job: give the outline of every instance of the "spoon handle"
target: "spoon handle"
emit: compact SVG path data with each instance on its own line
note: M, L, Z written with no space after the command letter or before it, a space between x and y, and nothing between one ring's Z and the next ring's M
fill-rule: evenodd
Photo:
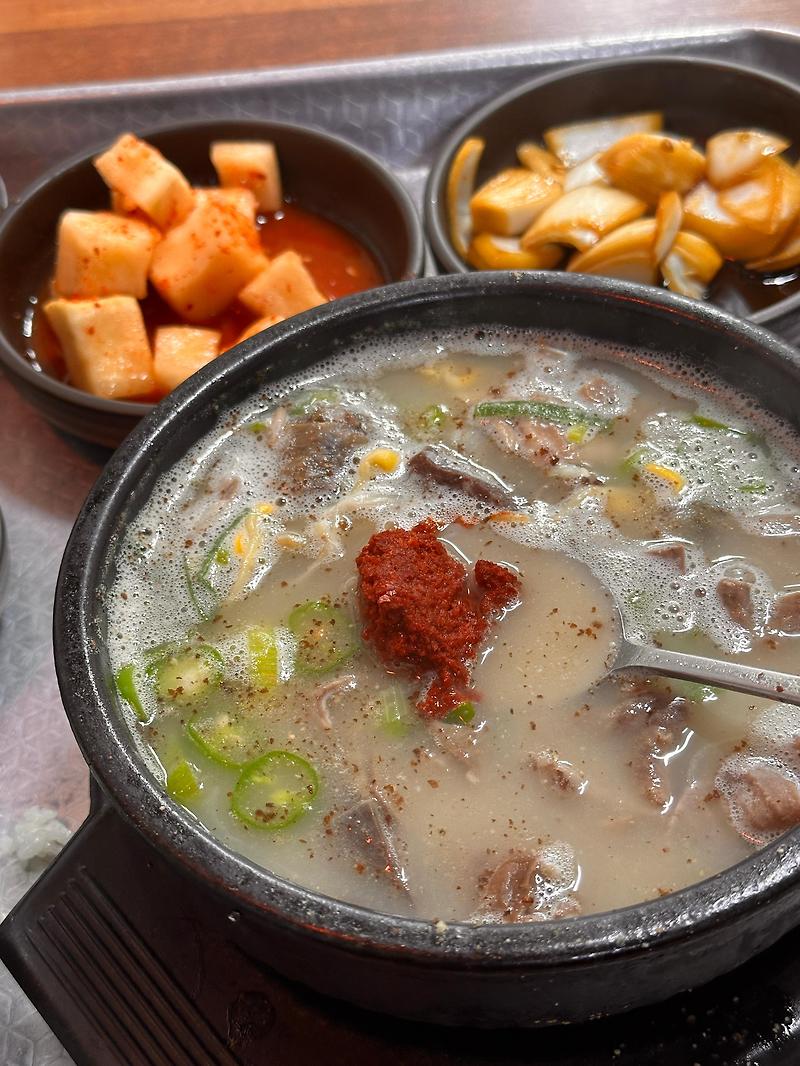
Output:
M646 669L655 673L733 690L782 702L800 706L800 677L725 661L637 644L623 639L614 670L636 667Z

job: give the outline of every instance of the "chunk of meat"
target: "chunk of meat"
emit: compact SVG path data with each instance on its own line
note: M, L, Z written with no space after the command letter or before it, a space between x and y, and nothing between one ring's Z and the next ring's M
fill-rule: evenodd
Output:
M753 612L751 588L749 583L740 579L724 578L718 582L717 593L725 609L732 620L747 629L751 629L753 624Z
M664 807L669 801L672 794L664 775L666 765L664 756L677 747L681 741L686 727L687 701L680 697L672 697L668 691L636 682L628 687L628 697L617 706L612 713L612 720L619 725L640 727L641 733L637 742L637 752L633 763L635 771L643 783L646 798L655 806Z
M529 419L520 419L512 424L506 421L487 420L483 423L490 435L503 450L518 455L537 467L545 469L555 466L564 460L574 460L575 451L565 433L555 425L535 422Z
M329 491L335 487L337 477L343 470L357 448L368 442L364 419L356 413L340 407L327 407L299 418L289 420L283 430L282 470L284 491Z
M206 475L198 480L184 506L185 514L184 520L188 531L197 536L203 533L218 519L228 503L239 495L242 489L243 482L234 462L227 457L223 461L220 457L214 461Z
M585 789L587 781L576 767L568 761L560 758L558 752L554 749L545 749L530 756L529 765L546 783L561 791L579 794Z
M219 489L219 499L226 501L232 499L238 494L241 488L241 479L235 475L227 478Z
M686 551L685 546L681 543L676 542L669 544L658 545L648 549L648 554L661 559L667 562L674 563L677 569L682 573L686 573Z
M655 807L664 808L672 798L672 793L664 774L666 766L665 755L676 747L679 734L665 726L658 726L643 738L640 747L641 761L638 765L639 774L644 784L646 797Z
M324 729L329 730L333 729L333 722L330 716L330 701L337 695L355 686L357 678L352 674L348 674L333 679L317 687L313 692L316 699L318 720Z
M538 870L537 854L514 853L492 870L485 871L478 880L481 899L480 913L494 916L496 920L508 922L543 921L545 916L536 911L536 878Z
M772 838L800 823L800 782L786 767L764 759L734 756L723 763L717 776L717 786L727 800L732 823L740 835L759 847Z
M671 726L685 715L687 703L682 697L674 697L668 688L657 687L643 678L624 679L619 686L623 698L612 710L611 719L614 723L623 725L634 724L652 729L661 726Z
M368 869L373 875L387 878L399 888L408 891L407 877L400 858L398 841L393 826L393 817L375 796L360 801L332 819L331 826L356 861L356 868Z
M772 606L769 619L770 628L785 634L800 634L800 590L777 597Z
M582 908L578 899L572 893L559 897L553 901L548 910L546 917L549 920L553 920L562 919L579 916L582 912Z
M513 851L495 867L484 871L478 878L479 906L476 915L480 920L513 923L542 921L575 915L580 912L580 905L573 891L575 864L572 849L562 843L544 847L534 852Z
M267 440L270 447L275 449L282 437L289 419L288 410L284 407L279 407L273 412L268 424L267 433Z
M414 455L409 461L408 466L410 470L427 482L459 490L480 501L502 507L513 505L514 501L512 493L499 478L492 482L485 478L477 476L474 464L449 449L440 446L427 448Z
M432 741L441 753L464 764L475 761L480 731L466 725L437 722L432 722L429 727L429 731Z
M617 395L611 382L602 377L598 376L583 384L578 391L580 396L589 402L600 405L613 405L617 400Z

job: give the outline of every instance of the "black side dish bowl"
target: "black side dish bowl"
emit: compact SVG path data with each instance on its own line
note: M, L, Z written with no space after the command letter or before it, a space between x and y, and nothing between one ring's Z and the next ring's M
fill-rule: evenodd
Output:
M800 900L800 831L791 832L723 873L666 897L611 912L528 925L445 924L397 917L334 900L283 880L223 846L167 794L145 761L115 697L107 651L105 597L113 582L121 538L161 476L234 405L261 393L267 385L359 344L390 348L408 331L445 340L449 333L492 326L568 331L603 342L639 349L631 357L657 367L668 353L680 352L688 377L708 370L795 426L800 418L800 355L768 332L710 307L646 287L581 276L541 272L475 274L423 279L349 297L295 317L231 350L183 384L150 414L115 453L88 497L69 540L58 581L54 625L56 668L66 712L95 782L108 804L186 877L186 888L231 917L228 936L248 955L317 990L368 1008L426 1022L489 1027L574 1023L652 1003L732 969L777 940L797 923ZM97 870L105 856L92 842L97 807L79 836L57 862Z
M208 152L213 140L271 140L276 146L285 190L299 205L344 227L374 255L387 281L395 282L418 277L424 268L424 240L420 218L405 188L381 161L339 137L293 124L255 120L224 120L216 119L136 132L182 170L193 185L217 185L216 177ZM92 159L111 145L113 137L50 170L24 192L0 218L0 262L3 266L3 284L0 288L0 363L22 396L58 428L83 439L114 448L155 405L93 396L37 369L25 352L31 345L23 333L23 316L30 307L30 298L40 293L54 269L58 220L63 211L108 209L109 190L93 166Z
M631 57L576 66L528 81L483 105L460 123L441 144L430 171L424 198L425 229L434 257L443 271L466 272L473 269L458 255L450 241L446 197L447 176L459 145L468 137L482 137L486 144L476 178L476 188L502 168L519 165L515 150L520 141L542 141L543 132L553 126L635 112L663 111L665 131L694 139L701 147L710 136L730 128L758 128L784 135L790 143L788 158L796 158L800 147L800 85L747 67L696 56ZM712 285L708 298L741 317L784 331L784 318L800 309L800 282L790 280L799 272L786 270L765 285L759 275L748 275L734 266L726 266ZM797 329L789 326L793 341Z

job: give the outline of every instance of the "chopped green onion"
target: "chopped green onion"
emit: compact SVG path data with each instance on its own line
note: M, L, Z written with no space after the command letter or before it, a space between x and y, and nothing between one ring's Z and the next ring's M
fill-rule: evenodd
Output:
M148 715L141 702L136 682L136 669L133 663L129 663L120 668L114 676L115 685L120 696L131 707L139 721L147 721Z
M248 509L236 515L217 536L203 558L199 567L195 572L191 571L187 557L183 558L183 570L190 601L200 619L206 620L211 617L218 607L220 595L209 579L209 575L215 567L226 566L230 563L230 555L223 546L226 537L246 518L253 512Z
M438 404L433 404L421 411L418 420L421 427L426 430L442 430L450 419L450 415L448 410L444 405Z
M402 737L408 734L411 728L411 718L408 699L398 685L393 685L381 691L379 698L381 710L380 720L383 730L391 736Z
M188 761L182 760L167 774L166 788L169 795L174 799L180 802L184 802L193 797L200 791L200 785L194 769Z
M249 763L259 752L259 738L254 732L252 723L243 718L238 718L226 711L219 711L209 715L195 719L187 725L186 730L188 735L204 755L218 764L230 768L239 768Z
M205 604L201 602L203 598L200 594L197 582L190 569L187 557L184 555L182 563L183 574L187 589L190 601L199 618L204 619L211 615L212 610L207 608Z
M739 491L744 493L759 494L766 494L769 490L768 485L762 480L755 480L739 486Z
M619 466L619 473L622 475L630 475L636 471L640 466L645 456L645 449L635 449L624 458Z
M265 422L257 421L256 422L250 423L247 428L255 434L259 434L266 430L267 426Z
M737 429L715 419L696 413L690 415L690 420L696 425L702 428L726 432L741 436L748 436L747 431Z
M279 682L279 648L274 631L261 628L251 628L247 634L247 641L250 658L251 675L254 684L260 689L271 689Z
M294 417L306 415L319 407L337 403L340 398L339 392L332 388L319 388L303 394L289 407L289 414Z
M218 650L211 645L205 644L184 649L178 653L168 655L153 667L157 694L163 700L181 705L188 705L204 698L211 691L218 686L223 676L224 661Z
M475 406L473 414L475 418L495 418L509 419L528 418L539 421L569 426L583 425L587 426L607 428L609 421L584 410L548 402L530 401L485 401Z
M290 613L287 622L288 627L298 640L297 663L297 672L310 676L316 676L324 674L346 662L355 654L358 644L355 626L344 611L320 601L310 601L299 606Z
M683 681L676 679L670 679L668 683L670 688L675 694L695 703L703 703L719 700L719 691L715 688L695 682Z
M209 572L216 562L217 553L222 546L227 536L252 512L248 509L236 515L223 529L215 539L202 561L196 576L200 578L207 578Z
M588 424L583 423L578 425L571 426L566 433L567 439L573 443L582 443L586 436L589 430Z
M445 716L444 721L451 723L460 723L465 725L470 723L474 719L476 712L474 704L469 701L465 701L454 708Z
M250 827L267 830L281 830L293 824L308 811L319 787L318 773L308 761L288 751L275 750L267 753L244 768L234 789L231 801L231 810L238 819Z
M656 605L658 597L658 591L654 588L648 588L635 590L625 596L625 603L628 608L633 614L635 618L641 619L649 617Z
M726 433L744 438L751 444L767 448L763 439L757 432L751 430L742 430L729 425L712 418L695 413L690 416L690 420L699 427Z

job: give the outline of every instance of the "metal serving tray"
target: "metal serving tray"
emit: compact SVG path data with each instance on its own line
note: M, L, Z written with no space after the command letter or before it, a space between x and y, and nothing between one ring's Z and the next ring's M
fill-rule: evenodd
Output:
M40 889L28 919L42 930L59 929L59 907L93 898L95 920L110 897L120 899L132 870L142 873L124 922L113 906L95 931L90 965L68 971L59 985L54 958L39 963L50 979L27 983L77 1061L101 1066L205 1063L336 1064L524 1064L558 1062L564 1066L619 1062L620 1066L797 1063L800 1052L800 934L792 937L738 973L653 1010L560 1033L452 1034L373 1017L313 996L236 955L225 942L224 928L195 929L204 919L170 882L176 875L133 834L123 843L118 820L109 828L109 852L127 856L121 869L109 869L103 882L50 879ZM792 78L800 68L800 36L762 31L735 32L469 51L201 77L0 93L0 175L11 199L49 165L125 129L139 130L188 118L232 117L290 120L340 134L385 159L420 200L429 160L448 128L484 101L537 74L583 60L651 52L708 55ZM0 626L0 916L8 912L36 875L2 853L3 836L29 806L53 807L70 828L78 828L89 808L88 774L60 705L52 661L50 616L59 561L74 517L108 453L59 434L20 400L8 382L0 378L0 503L8 528L10 578ZM73 1061L0 963L0 1066L62 1066ZM194 931L159 963L145 945L164 941L176 927ZM112 995L114 972L128 970L121 1000ZM152 1004L172 1000L158 1027L152 1021ZM102 969L102 950L110 951L111 968L98 982L92 968ZM146 888L150 878L159 878L157 893Z

